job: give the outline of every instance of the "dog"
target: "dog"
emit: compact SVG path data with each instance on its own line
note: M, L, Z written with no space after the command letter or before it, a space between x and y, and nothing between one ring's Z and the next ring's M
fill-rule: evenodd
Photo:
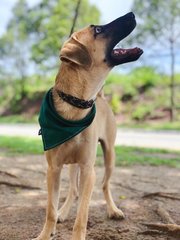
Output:
M73 33L69 39L65 42L60 52L61 64L55 82L55 84L46 97L48 108L41 109L40 122L45 152L48 164L47 176L48 196L46 215L46 220L42 231L36 240L48 240L53 239L55 232L57 221L63 222L67 218L74 199L78 196L78 203L77 214L72 233L72 240L85 240L89 205L95 181L95 174L94 167L98 142L100 142L103 150L104 156L105 173L102 187L107 205L107 212L109 217L119 219L124 218L123 212L118 208L113 200L110 188L110 178L113 170L115 157L114 145L116 134L116 125L113 114L103 95L102 88L106 77L111 69L115 66L136 60L142 55L143 51L139 48L124 49L115 47L118 43L132 32L136 25L135 15L131 12L105 25L91 25L77 32ZM58 212L60 182L60 174L64 164L70 164L69 172L70 176L70 183L68 195L64 204ZM70 125L59 127L58 122L53 128L49 125L52 119L49 120L54 113L49 112L50 104L56 114L53 116L57 120L58 116ZM66 133L75 127L75 132L68 134ZM80 172L79 181L79 187L77 184L78 172ZM83 127L77 125L83 121ZM61 130L66 132L61 134Z

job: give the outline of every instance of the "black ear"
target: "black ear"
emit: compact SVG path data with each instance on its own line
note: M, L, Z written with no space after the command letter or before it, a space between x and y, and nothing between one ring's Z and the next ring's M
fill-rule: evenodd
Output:
M74 63L83 66L87 66L88 68L91 64L91 58L89 53L86 47L81 43L75 39L73 38L72 38L67 42L65 43L60 52L60 59L63 61L69 62L73 62Z

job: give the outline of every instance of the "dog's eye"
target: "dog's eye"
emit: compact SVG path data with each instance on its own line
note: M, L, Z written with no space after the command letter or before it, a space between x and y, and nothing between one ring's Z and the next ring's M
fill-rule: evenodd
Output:
M95 33L98 34L102 32L102 28L98 26L96 27L95 28Z

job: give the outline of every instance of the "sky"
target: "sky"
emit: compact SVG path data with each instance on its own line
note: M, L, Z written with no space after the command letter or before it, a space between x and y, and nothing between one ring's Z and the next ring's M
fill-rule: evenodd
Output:
M89 0L89 1L97 6L101 13L101 22L102 24L107 23L113 20L118 17L127 13L130 11L134 0L124 0L126 1L120 0ZM7 24L11 16L11 10L13 6L17 1L18 0L0 0L0 37L4 32ZM162 57L161 59L155 58L157 59L153 59L153 61L154 65L161 66L161 71L164 71L168 73L170 69L169 66L167 59L163 59L163 65L161 64L162 60ZM146 53L147 55L148 50L144 49L144 53L141 58L141 61L138 61L134 63L131 63L130 67L134 67L138 66L143 60L146 65L147 58ZM175 71L180 72L180 57L178 56L177 66L176 67ZM27 1L29 5L33 5L37 3L39 1L37 0L29 0ZM129 68L129 64L125 65L123 65L123 69ZM70 0L73 1L75 0Z
M127 13L130 11L133 1L134 0L124 0L126 1L120 0L121 1L113 0L91 0L89 1L96 5L97 5L98 9L100 10L102 15L102 20L101 18L102 23L106 23L111 21L118 17Z
M96 5L100 9L102 16L103 17L101 19L102 23L106 23L130 11L131 6L133 2L133 0L128 0L124 1L122 0L117 3L117 0L90 0L90 2ZM11 16L11 10L13 6L17 1L18 0L1 0L0 3L0 34L1 36L4 31L8 21ZM30 0L27 2L31 5L35 4L39 0Z

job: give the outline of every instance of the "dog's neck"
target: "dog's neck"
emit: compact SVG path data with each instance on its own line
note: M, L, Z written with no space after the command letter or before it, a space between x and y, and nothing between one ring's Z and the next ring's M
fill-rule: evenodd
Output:
M79 99L88 100L96 98L96 97L98 93L102 87L103 81L99 81L95 79L94 80L95 76L88 76L86 71L82 69L74 68L62 63L60 67L59 71L56 77L55 85L53 89L53 98L55 106L56 109L59 114L65 118L71 120L78 120L83 118L87 115L90 110L91 109L80 109L71 105L60 98L57 92L57 91L61 91L72 96L79 98ZM90 78L92 77L93 79Z

